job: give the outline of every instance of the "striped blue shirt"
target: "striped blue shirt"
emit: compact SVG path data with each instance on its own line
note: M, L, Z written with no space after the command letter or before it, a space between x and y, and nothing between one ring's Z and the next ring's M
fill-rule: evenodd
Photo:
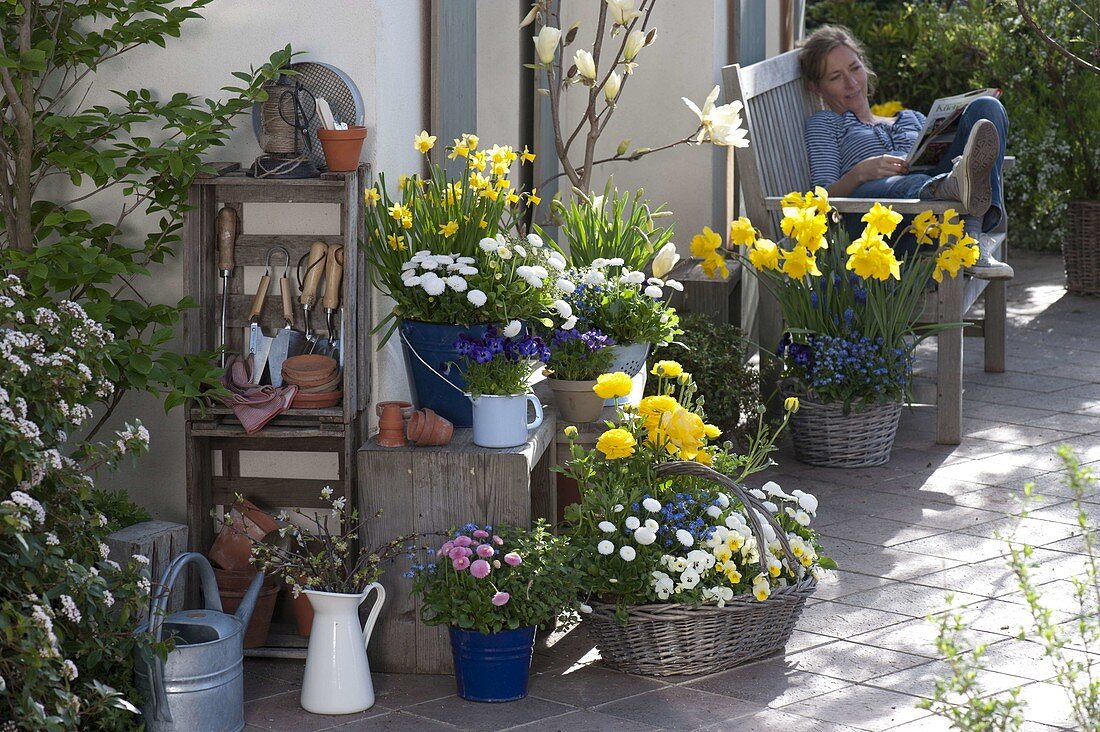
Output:
M885 154L905 156L913 146L925 121L924 114L910 110L902 110L892 124L881 123L869 124L863 122L851 111L840 114L827 110L816 112L807 121L805 127L805 141L810 166L812 185L826 187L834 183L854 166L865 159Z

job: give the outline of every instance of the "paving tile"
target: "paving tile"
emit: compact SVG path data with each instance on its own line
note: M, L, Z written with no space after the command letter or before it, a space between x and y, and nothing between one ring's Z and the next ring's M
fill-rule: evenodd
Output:
M396 711L385 714L352 722L331 728L332 732L408 732L412 730L419 732L435 732L454 731L454 726L403 712Z
M1004 560L999 557L972 564L964 565L908 580L913 583L936 589L942 594L955 591L960 591L991 598L998 598L1018 591L1018 583L1014 573Z
M870 686L929 699L933 697L936 680L949 678L952 672L950 664L941 660L876 677L865 683ZM976 675L976 682L985 694L994 694L1030 683L1030 679L995 671L979 670Z
M803 653L750 664L708 676L700 680L689 683L688 687L752 702L761 706L776 708L849 685L848 681L800 669L798 661Z
M802 671L831 677L854 683L866 681L874 677L931 662L927 657L860 644L845 640L839 640L833 643L815 647L787 656L785 660L790 667Z
M300 689L300 683L293 682L259 673L250 670L243 674L244 700L246 702L273 696Z
M1006 555L1008 550L1004 541L990 537L976 536L959 532L950 532L923 539L915 540L900 544L895 548L900 551L952 559L961 562L977 562Z
M668 730L694 730L702 726L725 720L732 720L761 711L764 707L742 700L683 687L671 687L652 691L624 700L614 702L595 708L598 712L659 727Z
M998 425L977 433L972 433L967 436L1012 445L1037 446L1073 438L1077 433L1057 430L1052 428L1036 426L1032 423L1025 425Z
M378 701L388 707L394 709L402 709L419 703L456 694L455 678L449 675L405 674L374 673L372 677Z
M642 722L620 718L590 710L578 710L555 717L509 728L519 732L646 732L660 729Z
M943 592L920 585L908 583L896 583L887 586L845 596L835 601L840 604L877 609L914 617L922 617L945 610L950 606ZM982 596L959 591L954 591L954 601L955 605L967 605L984 599Z
M910 620L909 616L870 608L856 608L827 601L806 608L799 622L799 628L807 632L830 636L834 638L843 638Z
M835 559L842 570L862 574L891 579L904 580L960 565L962 561L921 554L857 542L823 537L822 542L825 554Z
M1018 699L1024 703L1023 715L1026 720L1056 728L1083 729L1076 722L1073 716L1072 709L1066 690L1055 684L1038 682L1026 685L1021 689Z
M825 536L858 541L886 546L890 546L912 540L942 533L942 530L874 516L850 519L821 528L821 534Z
M1000 669L1036 681L1048 681L1054 679L1058 671L1053 660L1046 655L1044 647L1038 642L1010 638L987 646L979 663L984 669ZM1062 657L1071 661L1087 662L1089 654L1067 648L1061 651Z
M862 685L856 685L843 688L833 692L808 699L783 707L784 712L847 725L866 730L886 730L908 722L930 716L929 712L916 708L917 697Z
M922 618L853 636L850 640L857 643L935 659L941 656L937 648L938 625L927 619ZM977 630L970 630L957 635L956 642L962 648L970 648L980 643L990 644L1003 641L1006 636Z
M1060 503L1052 503L1028 512L1028 515L1032 518L1069 524L1075 527L1079 526L1079 513L1083 511L1092 525L1100 525L1100 504L1084 501L1078 506L1074 500L1066 500Z
M1045 520L1030 514L1026 517L1012 516L1003 518L975 527L965 529L962 533L990 538L1002 538L1020 542L1033 546L1044 546L1054 544L1081 534L1080 528L1063 522Z
M695 732L728 732L732 730L744 730L748 732L809 732L857 732L857 728L825 721L811 719L771 709L769 709L730 721L724 721L698 728Z
M600 661L586 666L533 675L530 681L530 693L537 697L567 704L577 707L588 708L666 686L663 682L649 678L622 673L606 668Z
M305 664L304 660L290 659L274 659L244 658L244 675L255 674L292 682L300 686L302 682Z
M451 696L414 705L403 710L410 714L450 724L462 729L485 731L497 730L558 716L574 710L574 707L530 696L523 699L506 703L482 703L467 701L455 696Z
M1021 628L1030 628L1033 623L1029 610L1025 605L1002 600L988 600L971 605L961 609L962 618L975 629L1012 637L1017 636ZM1054 611L1053 618L1056 623L1064 622L1072 618L1069 613Z
M368 710L346 715L318 715L305 711L300 705L300 691L293 691L245 703L245 719L246 723L277 732L314 732L349 722L385 714L392 710L377 703Z
M810 603L833 599L857 592L882 586L891 583L893 580L867 575L863 575L838 569L827 573L819 582Z

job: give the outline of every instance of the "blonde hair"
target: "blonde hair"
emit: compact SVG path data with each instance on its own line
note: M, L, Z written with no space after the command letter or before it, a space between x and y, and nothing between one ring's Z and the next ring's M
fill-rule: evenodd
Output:
M827 56L835 49L842 46L848 47L858 56L868 75L868 96L873 93L877 77L870 64L865 48L846 27L837 25L826 25L818 28L807 38L801 47L799 55L799 62L803 81L808 85L817 85L824 76Z

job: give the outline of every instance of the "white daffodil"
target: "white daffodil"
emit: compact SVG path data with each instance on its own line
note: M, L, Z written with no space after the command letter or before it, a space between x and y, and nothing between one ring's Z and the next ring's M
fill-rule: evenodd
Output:
M503 335L510 338L517 336L521 332L522 325L520 321L515 319L510 321L502 331Z
M662 508L661 502L651 497L647 497L642 502L642 506L648 511L652 513L659 512Z
M573 314L572 307L568 302L559 299L553 302L553 306L562 318L570 318Z
M618 73L613 71L609 75L604 87L604 92L605 98L608 104L614 104L621 89L622 78Z
M541 248L545 246L545 244L541 236L535 233L529 233L526 238L530 245L536 248Z
M617 530L615 525L609 521L604 520L604 521L599 522L598 527L600 530L606 533L613 533Z
M635 18L640 16L641 12L634 9L635 4L634 0L606 0L610 16L614 24L619 25L627 25Z
M560 29L550 26L544 26L533 40L536 48L536 54L541 65L549 65L553 63L558 45L560 41L562 33Z
M634 530L634 540L640 545L646 546L654 543L656 539L656 535L655 531L646 526L641 526Z
M574 55L573 61L577 69L579 75L590 82L595 80L597 71L594 59L591 53L584 49L578 49Z
M455 275L445 278L446 285L456 292L463 292L467 290L468 286L467 282L463 277Z
M664 294L662 288L655 285L650 285L645 288L645 295L655 300L662 298Z
M738 101L716 107L714 103L719 95L720 87L716 84L707 97L701 109L684 96L681 100L699 117L700 127L695 139L698 144L707 141L724 146L747 147L748 141L744 139L747 133L741 127L740 111L743 105Z
M597 549L598 553L604 556L608 556L615 552L615 546L610 540L602 540L597 545Z
M674 267L680 259L676 246L673 242L667 242L657 253L652 262L652 269L654 276L661 278L665 277Z
M635 59L642 48L646 46L646 34L640 30L636 29L628 33L623 52L624 58L627 62L631 62Z
M472 289L467 294L467 300L477 308L479 308L485 305L487 301L487 297L485 293L478 289Z
M633 561L636 557L636 551L633 547L629 546L622 546L619 550L619 554L622 559L628 562Z
M631 531L635 530L641 526L641 522L638 518L634 516L630 516L625 520L624 524L627 529Z

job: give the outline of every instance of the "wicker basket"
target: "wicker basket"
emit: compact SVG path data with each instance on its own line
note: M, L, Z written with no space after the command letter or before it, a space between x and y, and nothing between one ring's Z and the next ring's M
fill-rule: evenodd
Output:
M774 589L768 599L761 602L749 595L736 596L721 609L715 605L653 604L631 607L625 626L615 618L615 605L591 602L593 612L584 616L583 624L591 633L604 661L608 666L624 672L652 676L714 673L779 651L787 644L807 599L816 590L816 579L807 575L787 587ZM744 505L756 508L772 525L791 566L801 568L791 551L784 532L757 499L727 477L701 464L678 461L660 464L656 469L657 476L685 475L712 479L736 495ZM762 545L763 537L759 516L748 510L747 516L760 546L762 568L765 572L767 551Z
M1068 236L1063 242L1062 247L1066 277L1066 287L1069 292L1080 295L1100 295L1100 201L1070 201L1068 208L1069 229Z
M901 410L901 402L873 405L863 410L853 406L847 416L843 412L843 405L836 403L821 404L800 397L800 408L791 416L790 427L796 458L803 463L817 466L854 468L881 465L888 462L897 431Z

